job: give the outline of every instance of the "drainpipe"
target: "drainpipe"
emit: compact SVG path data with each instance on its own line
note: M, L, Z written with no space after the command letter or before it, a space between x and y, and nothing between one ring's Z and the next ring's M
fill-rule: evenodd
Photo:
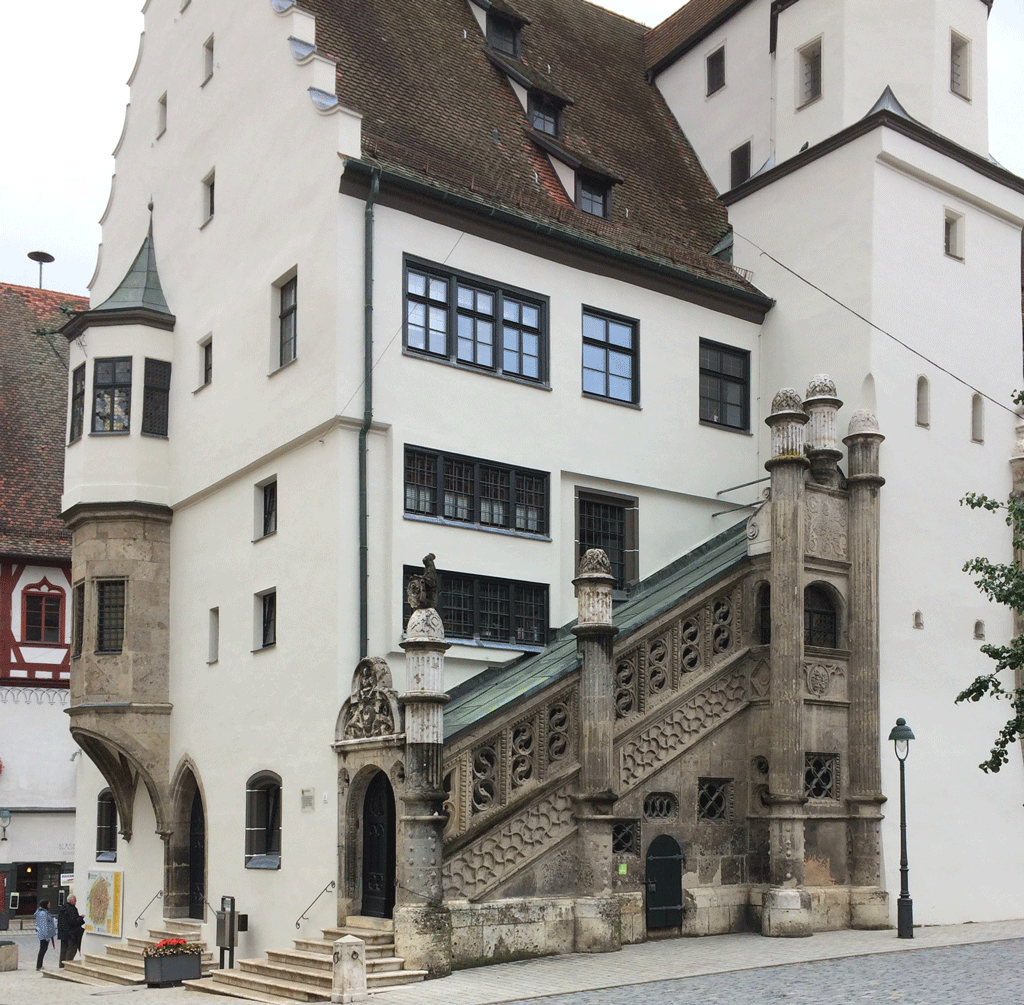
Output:
M358 443L359 461L359 524L360 660L368 656L368 491L367 464L367 435L372 422L373 276L373 207L379 193L380 171L375 169L371 176L370 190L365 204L364 219L364 408Z

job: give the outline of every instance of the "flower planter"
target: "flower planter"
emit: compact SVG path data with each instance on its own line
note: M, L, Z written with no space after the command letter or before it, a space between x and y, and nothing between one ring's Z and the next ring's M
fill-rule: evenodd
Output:
M148 986L165 986L177 984L184 980L199 979L201 975L201 956L194 953L183 953L171 955L144 957L145 979Z

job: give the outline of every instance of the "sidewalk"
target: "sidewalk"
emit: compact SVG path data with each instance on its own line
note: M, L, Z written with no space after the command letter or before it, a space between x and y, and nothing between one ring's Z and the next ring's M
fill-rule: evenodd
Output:
M445 979L387 990L371 997L384 1005L483 1005L571 992L636 985L669 979L848 957L888 953L1024 938L1024 919L1011 921L917 928L913 940L898 940L895 930L869 932L847 931L820 933L804 939L769 939L750 933L654 941L626 947L619 953L558 956L460 971ZM171 1005L211 1005L216 999L196 996L182 988L158 989L84 986L46 979L35 971L35 938L14 933L20 948L19 971L0 974L0 1005ZM46 959L47 968L56 967L56 954L51 950Z

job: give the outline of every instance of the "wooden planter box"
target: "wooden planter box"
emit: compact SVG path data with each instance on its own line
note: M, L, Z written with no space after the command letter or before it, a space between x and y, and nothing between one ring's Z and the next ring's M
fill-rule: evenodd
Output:
M166 986L180 983L184 980L200 979L202 964L200 955L191 953L182 953L168 956L144 957L145 979L148 986Z

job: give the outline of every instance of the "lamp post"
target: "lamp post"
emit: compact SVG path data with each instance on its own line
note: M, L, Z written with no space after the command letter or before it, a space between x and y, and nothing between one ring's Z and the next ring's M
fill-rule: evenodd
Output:
M2 808L0 811L0 831L2 831L2 837L0 837L0 841L7 841L7 836L6 832L11 820L11 813L7 808ZM0 904L0 909L2 909L2 904Z
M909 752L909 741L916 738L904 718L899 717L890 733L889 740L893 741L896 755L900 765L901 863L900 861L901 889L897 905L898 938L907 939L913 938L913 905L908 888L908 867L906 829L905 762Z

